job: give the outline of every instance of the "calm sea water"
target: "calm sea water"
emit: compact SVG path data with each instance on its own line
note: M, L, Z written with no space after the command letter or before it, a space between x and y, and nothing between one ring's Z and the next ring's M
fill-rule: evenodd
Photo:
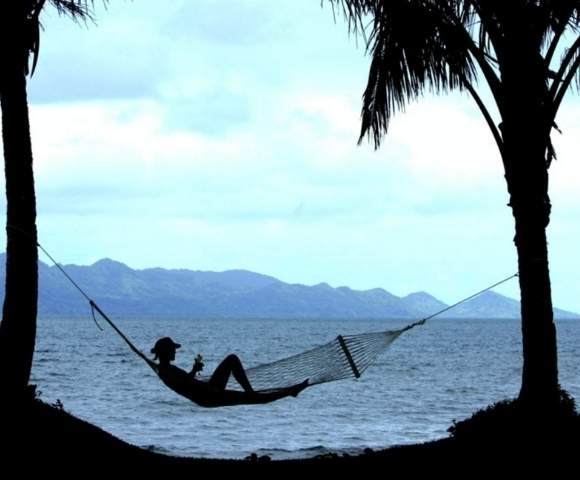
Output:
M98 426L133 444L168 454L198 457L242 458L252 453L280 458L306 457L332 451L357 453L365 448L383 448L394 445L427 441L445 436L454 419L459 420L492 403L518 395L521 371L521 339L519 322L502 320L433 320L402 335L359 380L346 380L307 388L297 399L289 398L266 405L204 409L182 398L163 386L154 374L105 323L103 332L98 330L89 317L77 319L40 319L33 375L43 400L49 403L61 402L67 411ZM394 329L405 324L400 321L357 320L218 320L118 319L117 325L147 354L158 337L170 336L182 345L175 363L188 370L195 354L201 351L206 361L206 372L211 371L226 354L236 352L247 366L278 359L329 341L338 335ZM560 381L563 387L580 401L580 321L558 321Z

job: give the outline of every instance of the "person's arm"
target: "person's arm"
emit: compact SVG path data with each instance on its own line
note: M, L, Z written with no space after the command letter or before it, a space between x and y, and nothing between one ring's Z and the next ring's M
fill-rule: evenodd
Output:
M198 372L202 371L204 367L203 357L199 353L195 358L194 363L192 367L192 369L190 373L192 376L196 376Z

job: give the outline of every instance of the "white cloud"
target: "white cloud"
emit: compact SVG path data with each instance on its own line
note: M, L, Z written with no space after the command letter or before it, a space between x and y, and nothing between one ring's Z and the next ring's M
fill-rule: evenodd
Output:
M476 188L494 182L502 173L501 159L493 138L482 117L476 116L464 107L465 99L444 97L435 99L429 98L410 106L404 114L399 114L392 119L391 140L408 148L408 155L404 160L404 168L408 169L410 174L416 177L422 177L435 184L437 188L448 188L460 190Z
M510 272L514 268L513 227L501 162L491 134L469 98L454 95L438 98L426 97L395 116L379 152L366 142L357 147L361 98L369 62L348 36L344 22L333 23L331 9L310 1L282 4L259 0L237 8L247 21L268 22L246 37L243 31L215 32L211 24L217 15L224 26L236 20L219 2L173 2L160 11L156 2L112 2L108 11L99 12L99 27L83 30L60 19L47 25L39 70L31 82L31 114L39 200L39 222L42 239L66 262L85 263L106 256L140 267L156 265L207 269L248 268L296 282L335 284L363 288L381 286L400 294L426 289L450 302ZM577 221L580 118L577 100L564 104L559 124L565 135L554 135L559 157L551 169L554 215L550 233L556 304L580 310L575 294ZM207 22L197 29L195 12ZM264 15L250 15L254 8Z

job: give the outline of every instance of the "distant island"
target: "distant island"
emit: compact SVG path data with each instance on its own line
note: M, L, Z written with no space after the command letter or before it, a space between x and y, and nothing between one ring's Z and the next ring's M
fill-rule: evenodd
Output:
M270 276L243 270L230 270L222 272L196 271L181 269L172 270L157 268L135 270L120 262L103 258L90 266L64 265L65 271L109 314L115 316L139 316L213 318L371 318L423 318L447 307L445 303L425 292L416 292L400 298L381 288L360 291L344 287L334 288L325 283L310 286L286 283ZM39 316L74 316L87 314L87 302L56 267L39 262ZM441 315L441 318L520 318L520 307L518 301L496 293L489 291ZM555 309L556 318L580 318L579 314ZM0 254L0 273L4 278L5 254ZM0 282L0 297L4 297L4 282Z

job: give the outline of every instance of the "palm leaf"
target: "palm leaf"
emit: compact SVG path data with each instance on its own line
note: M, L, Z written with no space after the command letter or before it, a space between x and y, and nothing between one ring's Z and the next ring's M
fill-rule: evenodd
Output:
M27 34L27 43L28 53L31 57L32 61L32 65L29 70L26 62L27 73L33 74L36 68L39 56L40 46L40 30L42 27L40 20L40 14L46 4L47 0L27 0L21 4L22 8L24 27ZM94 4L94 0L48 0L49 4L53 6L60 15L66 15L76 21L80 21L93 20L92 11L91 9ZM103 0L104 4L108 0Z
M579 66L580 45L577 41L563 59L559 72L550 72L550 63L566 31L577 35L580 28L580 0L328 0L335 6L341 5L343 14L349 19L349 29L364 36L371 59L368 80L363 96L361 128L359 144L365 136L372 138L377 149L395 112L404 110L408 103L417 99L427 91L442 93L455 89L468 89L482 111L501 149L501 139L488 111L475 91L476 66L480 68L491 90L499 111L503 116L502 70L498 67L509 64L509 55L513 55L514 43L524 47L522 52L544 52L543 59L539 57L548 78L555 78L551 97L555 99L556 108L573 76L580 87Z
M367 135L373 139L375 147L379 146L382 135L387 132L390 119L396 111L404 110L408 102L415 100L428 90L438 93L464 87L464 82L469 81L474 77L475 69L468 51L468 46L455 21L469 21L469 17L449 4L449 10L440 9L440 3L429 1L392 0L382 1L377 0L368 12L374 19L368 41L368 47L372 57L367 85L363 97L362 122L359 142ZM452 22L448 14L452 10L454 14Z

